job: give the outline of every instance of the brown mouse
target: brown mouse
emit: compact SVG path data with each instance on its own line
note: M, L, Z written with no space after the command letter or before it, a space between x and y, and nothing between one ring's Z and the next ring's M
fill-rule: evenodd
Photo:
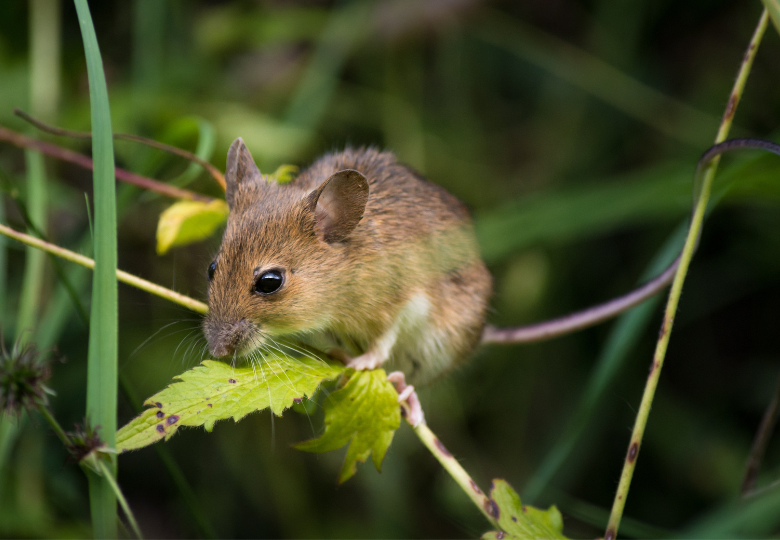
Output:
M203 325L211 354L217 357L251 357L253 352L273 345L276 336L291 336L342 351L348 365L357 369L372 369L382 365L402 372L412 383L426 383L465 360L480 341L491 291L491 276L481 259L468 211L458 199L396 160L392 153L362 148L324 155L290 183L280 185L261 174L240 137L231 146L227 157L226 192L230 213L219 252L209 267L208 314Z

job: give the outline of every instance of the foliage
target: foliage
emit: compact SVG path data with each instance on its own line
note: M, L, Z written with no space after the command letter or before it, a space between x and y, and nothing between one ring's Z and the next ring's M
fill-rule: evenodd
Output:
M343 483L355 474L357 462L363 462L371 455L374 466L380 472L382 462L393 438L394 432L399 428L401 416L398 401L398 395L382 369L369 371L355 372L349 373L349 378L342 388L327 397L323 407L325 414L325 430L321 437L295 445L297 449L312 452L328 452L349 444L344 463L338 477L338 483Z
M157 228L157 254L164 255L171 247L185 245L209 238L225 221L229 212L228 204L221 200L215 200L211 202L189 201L179 201L167 208L160 216Z
M541 538L556 539L566 539L563 535L563 519L556 506L552 506L545 511L527 505L523 505L519 496L509 484L504 479L494 479L491 485L490 498L497 509L498 522L502 530L489 532L483 535L482 539L492 539L512 538L528 540Z
M90 2L108 79L114 128L193 150L222 170L230 141L242 135L265 172L287 163L305 164L346 144L384 147L465 202L473 216L496 286L488 322L502 326L545 319L606 299L631 287L664 249L689 211L694 162L712 140L761 4L734 2L625 3L613 0L521 3L423 2L270 3L134 0L130 3ZM777 160L748 155L724 158L714 188L719 207L708 222L688 278L620 535L640 537L776 535L777 491L760 492L742 502L737 492L747 452L777 377L776 307L780 302L779 185ZM649 302L626 318L558 341L526 347L485 347L475 358L428 388L418 388L428 422L469 472L488 479L497 471L519 488L525 503L546 506L555 501L571 537L602 536L608 510L659 325L658 309ZM327 456L311 456L290 450L287 443L317 436L321 411L305 416L252 415L207 437L199 430L121 458L120 482L131 504L144 504L142 524L153 536L206 537L201 519L225 536L328 537L460 537L485 531L484 519L425 452L411 449L405 428L398 433L379 480L368 467L333 495L333 475L343 465ZM0 424L0 535L11 537L90 536L83 485L38 422L20 422L11 434ZM149 396L201 359L203 340L193 314L128 287L121 286L119 359L126 392ZM156 256L156 217L174 202L118 186L119 267L202 300L217 237ZM43 348L55 343L69 359L48 383L60 397L51 404L58 418L83 418L86 328L60 280L47 268L38 291L40 321L35 336ZM11 108L31 110L27 3L0 3L0 125L23 131ZM93 248L83 190L90 190L84 172L46 157L48 234L53 242L89 256ZM775 138L780 112L777 36L766 36L735 120L734 133ZM88 88L75 11L62 1L62 94L55 124L90 131ZM159 152L118 140L115 150L119 167L219 198L222 191L198 168ZM0 313L11 330L19 305L26 258L15 242L0 243ZM0 167L23 196L27 196L23 153L2 142ZM776 435L767 449L758 490L777 479L780 448ZM64 263L82 304L90 304L89 277ZM0 214L13 227L20 223L13 201L5 197ZM121 398L115 415L124 423L139 413ZM42 137L88 155L86 143ZM175 126L197 113L199 130Z
M248 366L234 368L225 363L209 360L177 377L182 382L175 382L145 401L144 405L150 407L117 432L117 452L138 449L163 439L168 440L181 426L203 426L207 431L211 431L216 421L231 418L238 421L251 412L270 408L278 417L298 399L312 395L322 382L337 377L343 370L320 360L309 358L293 358L276 354L268 354L263 360Z

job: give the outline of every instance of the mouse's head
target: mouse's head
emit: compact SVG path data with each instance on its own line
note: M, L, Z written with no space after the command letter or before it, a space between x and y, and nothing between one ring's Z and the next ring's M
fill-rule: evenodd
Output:
M279 185L261 174L240 137L232 144L228 153L226 176L226 196L230 212L220 251L208 268L209 291L208 296L209 312L204 322L204 330L211 354L216 357L236 355L243 356L266 344L269 336L309 331L328 327L330 320L328 308L344 279L343 256L344 243L362 218L368 198L368 183L363 175L353 170L338 171L313 190L302 189L297 182Z

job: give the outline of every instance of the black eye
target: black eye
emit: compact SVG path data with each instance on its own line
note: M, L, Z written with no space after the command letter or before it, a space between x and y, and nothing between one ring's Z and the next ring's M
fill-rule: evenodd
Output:
M208 267L207 276L208 274L208 280L209 282L213 280L214 275L216 268L216 263L214 260Z
M273 293L279 290L283 282L283 277L281 271L275 270L265 272L259 276L255 282L254 289L256 293L265 295Z

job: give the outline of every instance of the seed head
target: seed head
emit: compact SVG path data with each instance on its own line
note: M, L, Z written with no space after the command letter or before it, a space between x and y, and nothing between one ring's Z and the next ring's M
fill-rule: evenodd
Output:
M18 339L9 353L0 333L0 410L12 415L18 416L23 410L36 408L40 404L47 405L47 396L54 393L45 384L51 374L51 359L42 358L32 343L23 344Z
M98 433L100 426L91 426L89 419L85 419L83 423L75 425L75 431L66 433L72 443L67 447L71 458L74 462L90 465L92 460L97 459L99 453L105 451L105 445Z

